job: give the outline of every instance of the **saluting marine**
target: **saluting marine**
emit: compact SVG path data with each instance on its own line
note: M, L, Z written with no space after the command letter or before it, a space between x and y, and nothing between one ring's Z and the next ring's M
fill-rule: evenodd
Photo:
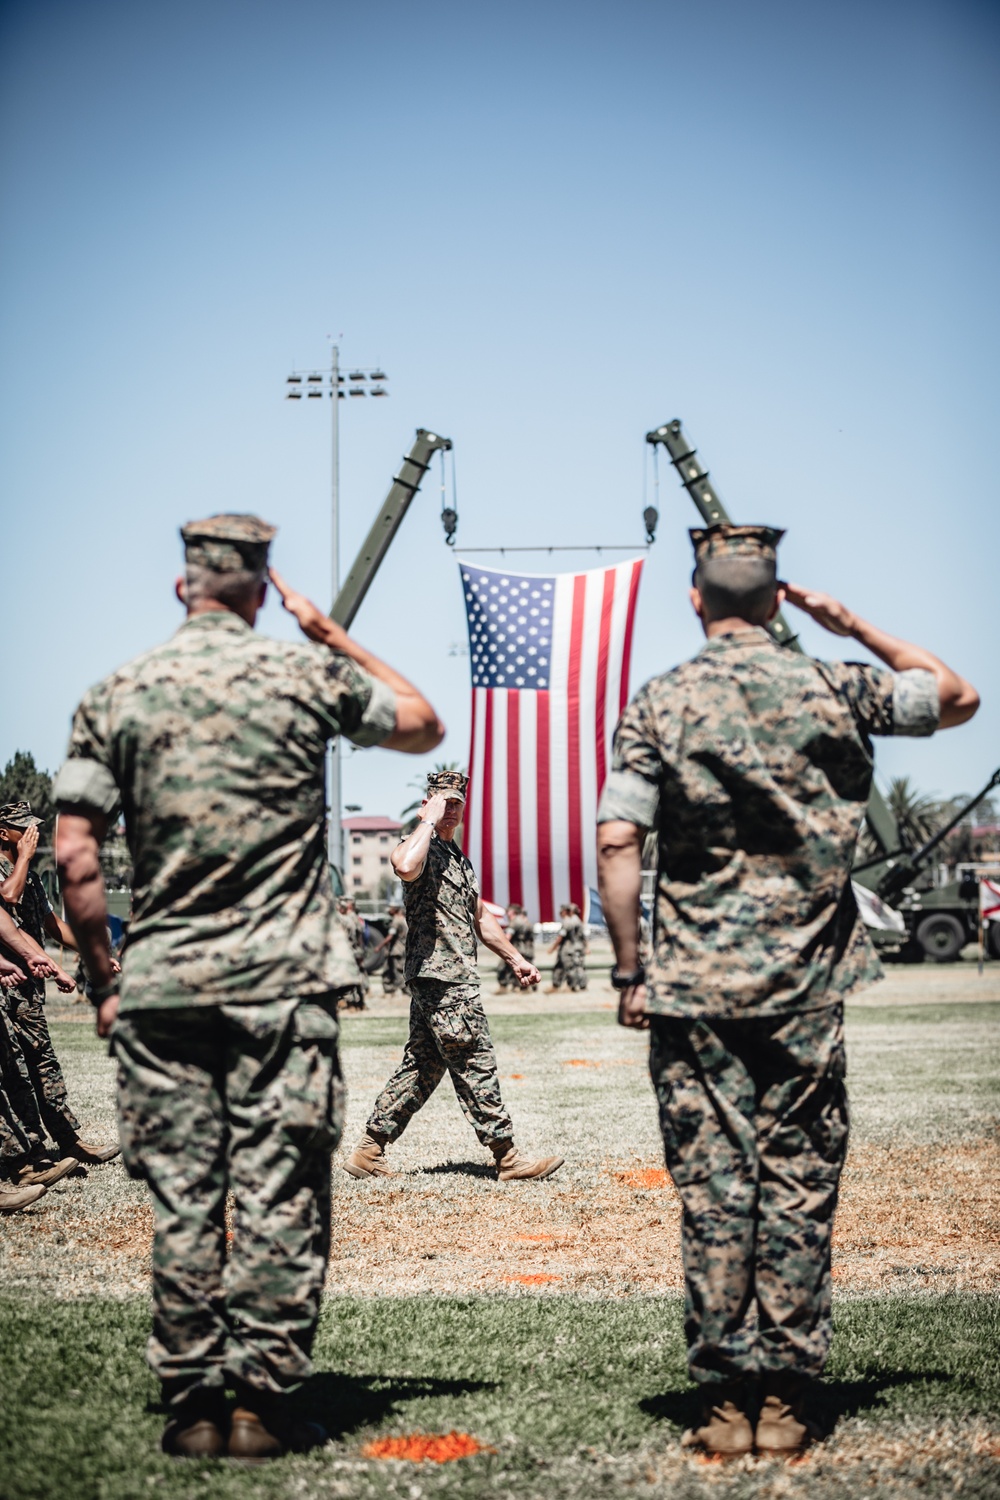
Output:
M492 1152L501 1181L548 1177L564 1163L561 1156L527 1159L514 1147L512 1122L501 1098L495 1053L481 999L477 964L477 939L506 961L523 989L539 981L538 970L518 952L482 901L472 865L453 840L464 809L468 778L457 771L432 772L416 827L394 850L391 862L402 883L408 925L405 972L411 995L409 1034L402 1062L375 1102L364 1137L344 1164L346 1172L358 1178L389 1174L384 1148L399 1136L448 1071L462 1109L482 1144Z
M806 1407L810 1382L822 1372L831 1338L830 1236L848 1138L843 1021L843 998L881 973L853 896L850 868L872 781L871 735L924 735L972 716L979 702L973 689L928 651L888 636L827 596L776 583L776 547L782 533L769 527L725 525L692 531L696 562L691 599L708 639L697 656L647 683L628 706L615 733L613 764L599 806L598 857L602 902L618 961L611 981L621 992L620 1021L651 1030L650 1065L668 1168L681 1197L689 1369L702 1394L703 1419L684 1441L717 1454L794 1453L811 1439ZM786 598L836 634L852 636L891 668L814 660L779 646L764 628ZM653 956L645 970L638 963L642 846L646 829L657 832L658 857Z
M419 754L437 745L444 731L422 695L272 572L270 577L309 641L263 639L253 628L266 594L268 548L275 528L250 515L219 515L182 527L186 575L175 586L188 617L172 637L88 690L74 718L68 757L54 784L60 814L57 849L66 907L94 986L99 1035L110 1035L117 1062L119 1123L126 1167L154 1190L153 1331L147 1351L170 1415L162 1446L177 1457L270 1458L323 1437L296 1427L288 1397L308 1374L330 1242L330 1160L342 1127L343 1094L336 1013L339 998L360 978L347 936L336 915L324 840L324 747L333 735ZM134 905L120 982L110 969L98 845L121 805L134 866ZM230 1191L236 1201L233 1241L227 1254L225 1207ZM236 1392L236 1407L226 1410L226 1384Z

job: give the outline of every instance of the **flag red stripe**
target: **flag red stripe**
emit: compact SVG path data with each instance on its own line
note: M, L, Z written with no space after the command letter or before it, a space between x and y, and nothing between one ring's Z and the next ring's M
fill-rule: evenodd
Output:
M553 873L552 869L550 787L550 730L549 711L550 695L548 691L538 691L536 697L537 732L536 737L537 852L539 897L539 921L546 922L554 920Z
M624 637L619 699L619 714L623 713L628 702L630 667L630 662L637 597L642 567L642 560L637 560L633 565L629 588L629 595Z
M609 569L604 572L604 581L599 636L595 709L596 774L597 794L600 798L606 776L606 704L611 622L615 590L615 570Z
M480 803L482 810L482 868L479 873L483 895L487 899L492 899L493 881L493 843L492 820L493 788L493 690L486 692L484 730L483 785Z
M472 694L470 744L468 763L469 781L467 787L464 823L464 845L467 850L472 847L472 830L475 814L474 787L477 708L477 691L473 687ZM484 809L479 813L485 822Z
M573 581L573 590L567 686L568 796L569 880L571 901L583 906L583 861L582 838L580 710L580 678L583 636L586 577L576 574Z
M520 761L519 718L520 694L516 691L508 691L507 697L507 851L509 874L509 901L520 904L523 900L522 866L521 861Z

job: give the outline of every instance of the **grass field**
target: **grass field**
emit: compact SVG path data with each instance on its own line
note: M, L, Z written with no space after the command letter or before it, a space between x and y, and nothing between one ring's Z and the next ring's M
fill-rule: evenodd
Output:
M0 1495L4 1500L214 1496L555 1496L919 1496L1000 1494L1000 1100L996 1062L1000 1032L1000 965L979 978L970 964L899 972L848 1009L853 1136L835 1242L836 1336L818 1415L829 1437L803 1460L780 1467L753 1458L725 1468L680 1452L677 1439L691 1412L681 1327L678 1201L663 1175L642 1039L612 1025L610 991L596 984L584 998L496 999L493 1024L505 1094L523 1147L564 1152L568 1166L549 1183L498 1186L446 1083L391 1153L395 1177L372 1185L335 1173L334 1251L313 1379L302 1400L334 1437L326 1449L252 1473L221 1464L180 1465L159 1456L156 1387L144 1363L150 1222L145 1192L115 1164L59 1185L31 1213L6 1219L0 1229ZM401 1049L406 1026L398 1002L383 1002L373 1014L344 1018L344 1060L351 1095L347 1148ZM54 1032L76 1106L91 1134L113 1131L110 1062L77 1012L55 1012ZM365 1458L364 1444L387 1435L459 1429L492 1450L442 1465Z

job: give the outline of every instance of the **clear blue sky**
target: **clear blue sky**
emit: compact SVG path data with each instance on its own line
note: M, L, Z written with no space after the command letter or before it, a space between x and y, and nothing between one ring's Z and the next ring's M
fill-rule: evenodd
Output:
M53 770L62 758L72 708L87 685L173 630L179 523L219 509L254 510L280 526L274 561L296 585L329 603L329 404L283 401L284 378L293 366L325 365L336 334L346 363L385 363L392 400L342 403L343 547L351 557L419 424L455 440L462 545L640 541L645 430L680 415L736 518L787 526L786 574L835 592L881 624L933 647L980 686L985 703L976 722L932 741L883 745L879 768L941 793L975 789L1000 760L998 706L997 293L1000 10L965 0L556 4L212 0L7 0L0 8L0 191L5 259L0 316L0 429L6 622L0 764L19 747ZM468 658L448 652L465 634L457 570L441 539L435 471L355 625L357 635L424 686L450 725L441 757L466 760ZM700 641L685 598L693 507L661 463L661 525L641 597L632 684L692 653ZM421 763L379 752L349 757L344 797L371 812L398 813ZM839 644L807 624L807 648L837 656ZM260 624L274 635L293 631L270 601Z

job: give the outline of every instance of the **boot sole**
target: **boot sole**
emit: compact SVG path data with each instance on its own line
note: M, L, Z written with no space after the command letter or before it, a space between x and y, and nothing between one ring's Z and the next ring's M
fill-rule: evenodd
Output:
M393 1174L386 1172L375 1172L368 1169L359 1167L344 1163L341 1168L349 1175L356 1179L367 1179L379 1177L387 1177Z

